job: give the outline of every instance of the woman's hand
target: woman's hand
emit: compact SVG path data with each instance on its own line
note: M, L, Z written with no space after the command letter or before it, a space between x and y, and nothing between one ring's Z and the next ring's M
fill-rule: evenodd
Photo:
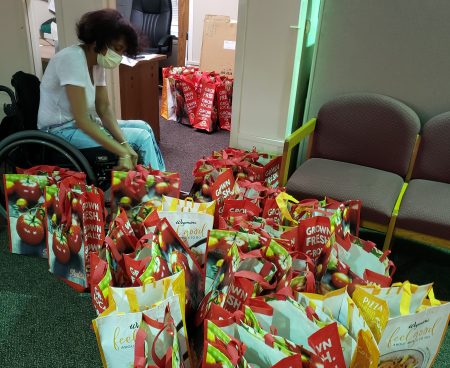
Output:
M138 155L131 146L127 143L125 146L125 147L128 151L128 153L131 157L131 160L133 164L133 166L137 166L136 165L138 161Z
M126 155L120 156L119 157L118 164L114 169L114 170L121 171L126 171L133 170L135 166L132 161L131 155L127 154Z

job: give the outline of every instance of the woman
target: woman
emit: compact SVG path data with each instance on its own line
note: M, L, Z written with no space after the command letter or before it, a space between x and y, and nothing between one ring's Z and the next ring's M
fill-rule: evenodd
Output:
M104 9L84 14L77 25L77 35L81 43L66 48L57 53L49 62L41 82L41 93L38 117L38 128L63 138L80 149L101 146L118 156L118 169L125 170L133 169L138 160L138 151L140 161L145 165L151 165L153 169L166 170L163 159L151 128L148 124L141 120L117 121L110 105L105 80L105 69L113 69L119 65L124 54L132 57L137 54L139 47L137 32L116 10Z

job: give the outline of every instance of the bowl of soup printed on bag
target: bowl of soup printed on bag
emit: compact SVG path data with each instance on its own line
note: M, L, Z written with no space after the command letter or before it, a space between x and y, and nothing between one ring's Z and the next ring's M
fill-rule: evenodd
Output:
M381 356L378 368L422 368L424 361L424 355L421 351L413 349L406 349L388 353Z

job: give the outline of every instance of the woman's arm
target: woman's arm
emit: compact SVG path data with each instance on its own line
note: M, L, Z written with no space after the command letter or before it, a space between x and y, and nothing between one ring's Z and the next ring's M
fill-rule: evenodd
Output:
M118 124L114 114L110 105L109 99L106 86L96 86L96 92L95 103L96 111L102 122L104 126L119 143L125 141L123 134Z
M70 85L66 85L66 90L72 113L77 127L107 150L119 156L119 168L128 170L133 168L131 157L127 148L109 136L94 122L93 122L89 116L87 108L84 88L79 86Z
M119 143L126 142L124 145L127 149L132 158L134 164L137 164L138 155L132 148L125 139L115 116L113 112L110 104L106 86L96 86L96 96L95 103L96 111L104 126Z

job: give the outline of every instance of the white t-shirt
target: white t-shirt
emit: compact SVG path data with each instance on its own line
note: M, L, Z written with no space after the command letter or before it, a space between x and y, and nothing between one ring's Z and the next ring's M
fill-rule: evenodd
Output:
M39 129L45 129L55 125L60 125L74 119L72 114L65 87L67 85L72 85L84 87L85 91L88 113L96 117L95 106L95 86L106 86L104 68L94 64L93 71L93 76L94 84L92 84L89 73L85 54L80 45L74 45L63 49L56 54L50 61L46 69L40 85L40 101L37 125Z

